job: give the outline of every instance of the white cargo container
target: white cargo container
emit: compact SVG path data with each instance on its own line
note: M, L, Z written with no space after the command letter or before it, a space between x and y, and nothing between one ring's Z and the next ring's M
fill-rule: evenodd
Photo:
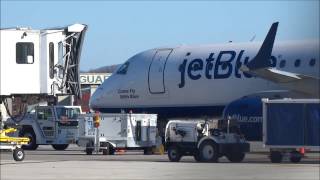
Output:
M157 131L156 127L157 123L157 114L100 114L100 126L97 128L94 127L93 120L93 114L86 114L81 116L83 118L79 118L79 130L78 145L86 148L86 153L91 155L95 148L97 151L100 150L105 154L114 154L116 149L143 149L146 154L151 152L152 148L156 146L156 139Z

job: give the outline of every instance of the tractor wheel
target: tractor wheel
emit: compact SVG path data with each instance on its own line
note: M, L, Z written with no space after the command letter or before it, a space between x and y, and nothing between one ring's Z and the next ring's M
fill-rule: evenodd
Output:
M56 150L62 151L68 148L69 144L53 144L52 147Z
M21 148L17 148L13 150L13 157L15 161L23 161L23 160L25 156L24 150Z
M24 130L26 131L22 131L20 135L20 137L28 137L30 139L29 144L25 145L22 146L22 149L27 150L35 150L39 147L38 146L36 143L36 136L34 132L32 131L34 130Z
M218 147L217 146L214 142L210 141L204 141L200 146L199 150L200 152L200 158L205 162L217 162L218 160L219 155L218 151Z
M171 162L179 162L181 158L181 153L179 152L179 148L176 146L170 146L168 150L168 157Z

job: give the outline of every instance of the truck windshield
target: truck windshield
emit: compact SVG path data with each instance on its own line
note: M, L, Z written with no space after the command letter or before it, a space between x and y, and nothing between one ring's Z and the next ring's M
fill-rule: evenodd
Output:
M80 109L79 108L75 108L61 107L57 107L56 110L58 118L61 119L63 117L65 117L69 119L76 119L80 113Z

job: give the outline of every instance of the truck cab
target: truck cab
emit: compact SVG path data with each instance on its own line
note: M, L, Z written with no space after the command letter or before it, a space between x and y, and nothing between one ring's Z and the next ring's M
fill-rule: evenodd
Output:
M52 145L54 149L59 150L63 150L67 148L70 143L75 143L76 139L78 135L78 117L81 113L81 109L80 106L36 106L31 112L27 114L25 118L22 121L18 122L19 126L19 136L24 137L28 137L30 140L30 144L23 146L24 149L33 150L37 149L38 145ZM17 123L12 119L7 121L7 123Z

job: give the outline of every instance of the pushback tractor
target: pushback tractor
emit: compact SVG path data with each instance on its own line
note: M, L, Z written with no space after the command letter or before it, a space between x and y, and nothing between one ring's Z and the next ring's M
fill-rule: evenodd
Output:
M217 162L220 157L225 156L232 162L240 162L245 158L245 153L249 151L250 147L249 143L245 140L243 136L240 134L239 129L236 125L236 121L228 120L216 120L212 121L198 120L193 121L187 120L172 120L168 122L166 127L165 138L165 143L168 154L169 160L173 162L179 162L182 156L194 156L195 160L199 162Z
M34 110L27 114L21 122L20 120L18 127L19 131L17 135L21 137L26 137L30 139L30 142L26 145L22 145L23 149L30 150L36 150L39 145L51 145L56 150L65 150L69 144L77 143L76 142L78 135L78 118L81 113L81 109L80 106L37 106ZM15 122L11 119L8 119L5 124L8 126L13 127Z

